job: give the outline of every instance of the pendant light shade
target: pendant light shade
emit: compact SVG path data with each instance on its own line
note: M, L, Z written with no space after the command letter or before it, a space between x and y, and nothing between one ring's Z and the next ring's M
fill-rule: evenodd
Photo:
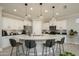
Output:
M44 4L40 3L40 17L38 17L42 20L43 19L42 12L42 5Z
M27 16L27 8L28 4L26 3L25 2L26 12L25 16Z
M55 25L56 21L55 15L54 12L55 6L52 6L53 11L52 18L49 22L49 24L52 25L50 26Z

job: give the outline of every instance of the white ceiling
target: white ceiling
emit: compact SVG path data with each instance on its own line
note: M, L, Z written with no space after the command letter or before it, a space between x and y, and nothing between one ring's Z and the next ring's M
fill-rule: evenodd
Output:
M46 21L50 20L52 18L53 14L53 10L52 6L55 6L54 13L55 17L57 18L66 16L74 14L79 13L79 3L43 3L42 7L40 7L40 4L36 3L28 3L27 10L27 14L32 16L28 18L32 18L31 19L35 18L39 17L39 16L41 12L40 12L42 8L42 14L44 18L43 20ZM26 8L25 3L0 3L0 6L4 7L3 8L3 12L9 13L20 17L24 18L26 14ZM45 10L48 10L47 14L46 12L45 14ZM67 7L68 8L64 8L65 4ZM31 6L33 9L34 10L30 10ZM12 11L15 9L16 9L16 12ZM56 13L59 13L59 15L56 15Z

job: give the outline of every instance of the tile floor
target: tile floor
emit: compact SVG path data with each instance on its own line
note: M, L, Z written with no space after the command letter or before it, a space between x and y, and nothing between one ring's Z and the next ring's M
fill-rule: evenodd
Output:
M74 53L76 56L79 56L79 45L78 44L66 44L64 46L65 47L65 51L68 51ZM11 47L5 48L5 49L3 49L3 51L0 51L0 56L9 56L10 55ZM55 49L55 56L58 56L59 55L59 51L58 48L57 49ZM16 56L16 52L15 51L17 50L14 47L13 56ZM33 49L31 50L30 56L33 56ZM25 56L23 55L22 51L20 51L20 56ZM52 56L52 52L50 54L48 54L48 56ZM41 54L38 53L38 56L41 56ZM41 51L40 53L42 53ZM21 48L21 47L20 47ZM20 49L21 50L21 49ZM49 50L49 49L48 50ZM49 52L48 53L49 53Z

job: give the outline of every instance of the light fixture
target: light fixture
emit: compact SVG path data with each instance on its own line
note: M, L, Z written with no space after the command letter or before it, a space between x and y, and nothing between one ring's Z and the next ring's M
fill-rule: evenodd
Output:
M53 12L53 18L54 16L54 10L55 6L52 6Z
M42 3L40 3L40 16L42 16Z
M54 26L56 22L55 12L54 14L55 6L51 7L53 8L53 15L52 19Z
M29 14L27 14L27 11L28 5L29 4L25 3L26 10L25 19L28 19L32 16ZM31 11L33 8L30 8Z
M28 4L26 3L25 2L26 12L25 16L27 16L27 8Z
M54 15L54 12L55 6L52 6L53 11L53 15L51 20L49 22L50 25L55 25L56 19Z
M40 3L40 14L39 18L42 19L43 19L42 12L42 3Z
M30 9L31 10L33 10L32 6Z
M31 17L30 13L28 16L29 17Z
M57 13L56 11L56 15L59 15L58 11Z
M15 12L16 12L16 9L12 10Z
M53 17L52 18L53 22L56 22L56 18L54 12L55 6L52 6L53 12Z
M45 10L45 13L49 12L47 11L49 10Z
M26 7L25 11L26 10L25 14L26 12L25 16L26 17L24 18L28 20L30 16L31 18L31 16L27 14L27 9L28 5L29 4L25 3L25 9Z

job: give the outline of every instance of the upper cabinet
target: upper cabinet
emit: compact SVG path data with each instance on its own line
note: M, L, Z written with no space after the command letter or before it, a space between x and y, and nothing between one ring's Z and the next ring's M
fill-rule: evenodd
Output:
M3 17L3 29L10 30L22 30L24 25L29 26L31 26L31 23L29 21L25 21L17 19L7 18L8 17Z

